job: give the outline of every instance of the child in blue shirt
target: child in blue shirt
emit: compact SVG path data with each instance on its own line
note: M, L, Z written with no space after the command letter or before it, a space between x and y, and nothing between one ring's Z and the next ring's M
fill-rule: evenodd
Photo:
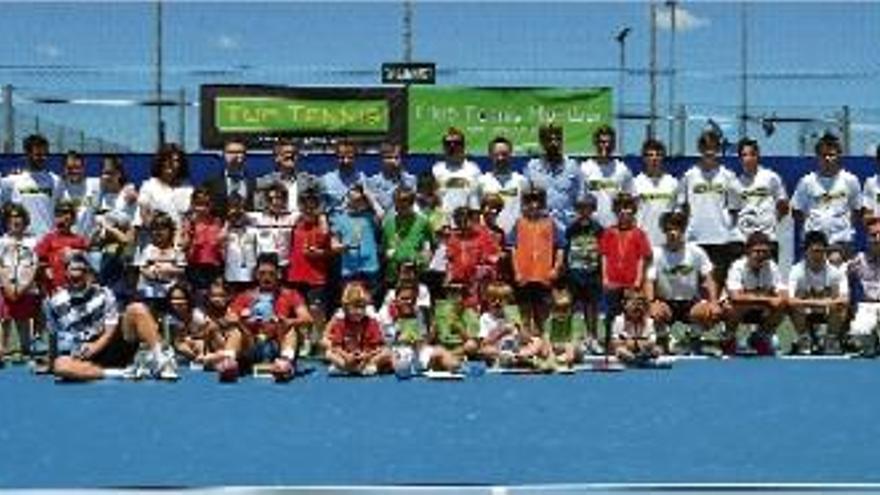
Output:
M341 277L344 282L359 280L367 286L371 294L375 298L381 273L381 269L379 261L378 221L362 186L356 185L349 190L346 210L336 217L332 225L333 232L340 244L338 248L340 256Z

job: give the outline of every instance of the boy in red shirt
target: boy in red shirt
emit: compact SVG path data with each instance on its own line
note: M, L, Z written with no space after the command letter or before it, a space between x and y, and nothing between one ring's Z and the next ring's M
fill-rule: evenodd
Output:
M564 258L564 234L546 212L546 191L534 187L523 194L524 216L518 219L511 233L513 270L525 326L530 335L539 335L549 312L549 298L552 285L556 282L560 275Z
M460 207L455 209L453 216L455 227L451 232L446 242L447 260L446 285L459 284L464 287L463 300L466 307L479 308L481 288L494 278L500 253L499 246L494 241L488 231L479 225L475 224L467 207Z
M612 206L617 218L617 224L603 230L599 240L599 251L602 257L602 282L606 300L606 321L611 321L621 312L623 292L628 289L639 291L643 289L644 274L652 253L650 242L645 232L636 225L637 200L629 193L621 193L614 200Z
M367 290L359 283L353 281L345 287L342 297L343 315L333 318L328 325L324 337L324 344L327 359L335 370L348 374L371 375L392 372L392 352L386 347L378 321L366 314L366 307L370 297Z
M55 229L46 234L35 246L35 251L38 257L42 273L41 288L44 295L48 297L65 283L65 257L69 251L87 251L89 244L88 239L81 235L73 234L72 229L76 215L76 208L73 202L64 200L58 202L55 208Z
M320 208L320 193L314 186L302 191L299 199L301 215L292 228L286 281L306 298L317 329L322 329L328 313L328 279L335 250L339 250L341 246L332 236L327 222L322 219Z
M187 262L187 278L197 292L199 302L203 296L212 282L223 275L225 243L222 219L214 214L211 192L207 187L202 186L194 190L191 196L191 210L183 224L181 239L182 248L186 254Z
M251 361L255 364L272 362L272 372L276 379L283 382L294 377L298 346L303 341L298 329L308 327L313 321L302 297L294 290L281 287L279 283L279 271L277 255L272 254L263 254L258 258L254 277L257 282L257 287L236 296L230 305L227 321L238 323L248 344L244 346L251 349Z

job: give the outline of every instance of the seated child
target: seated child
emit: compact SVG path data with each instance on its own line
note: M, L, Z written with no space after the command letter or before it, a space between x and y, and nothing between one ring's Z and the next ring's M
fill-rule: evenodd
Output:
M366 307L370 297L369 293L361 284L354 282L345 286L342 296L342 305L344 314L341 318L335 317L328 323L324 338L325 355L332 369L351 374L371 375L390 372L393 367L392 353L386 346L377 320L366 315Z
M505 367L530 367L535 366L543 345L541 338L531 334L524 330L521 319L509 307L513 301L513 289L506 283L492 283L487 287L485 296L487 309L480 317L480 336L481 342L480 353L488 362Z
M446 288L444 297L436 301L431 337L429 341L435 346L429 367L436 370L451 371L458 370L464 358L478 358L479 344L477 338L479 331L479 317L475 310L464 305L463 298L463 288L455 284L449 284Z
M551 312L548 318L544 323L543 334L543 341L544 347L542 351L543 357L552 359L553 364L566 368L570 368L583 360L585 338L587 333L586 323L583 317L574 313L572 297L568 290L564 288L555 288L551 294Z
M616 357L626 364L630 364L659 357L662 352L661 348L657 343L653 319L649 315L647 298L640 292L630 289L625 291L623 301L623 312L614 319L611 330L612 334L611 347Z

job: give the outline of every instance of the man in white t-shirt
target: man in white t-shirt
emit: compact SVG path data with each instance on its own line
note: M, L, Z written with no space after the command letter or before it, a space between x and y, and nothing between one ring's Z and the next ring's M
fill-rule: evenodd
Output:
M694 243L685 241L687 218L682 212L670 212L663 216L662 223L666 238L665 243L654 247L652 261L647 273L646 291L651 302L650 311L661 340L669 340L669 326L677 321L692 325L686 342L680 348L687 351L693 350L700 352L699 346L702 332L712 327L721 320L722 309L718 301L718 289L712 277L712 264L704 250Z
M772 259L770 241L766 234L756 231L747 238L745 246L745 255L732 264L727 276L726 289L726 299L724 306L728 329L729 344L733 343L739 323L746 323L758 326L757 330L745 339L736 341L736 350L740 351L750 347L760 355L772 355L775 351L773 342L776 329L786 315L787 301L787 287L776 264ZM728 345L727 352L734 352L732 346Z
M792 267L789 277L789 313L795 328L800 334L800 338L792 350L793 353L840 353L843 343L843 330L849 302L849 288L846 272L828 262L826 255L828 240L823 232L813 231L805 234L805 252L804 259ZM819 327L827 325L827 332L820 331Z
M441 199L441 208L447 217L447 221L451 223L452 214L458 207L479 208L478 188L481 172L479 166L466 158L466 145L464 133L455 128L450 128L443 137L444 159L432 165L432 173L437 183L439 195Z
M644 166L644 171L634 178L633 185L633 193L639 202L637 217L638 224L647 234L653 247L661 246L666 240L660 221L663 215L674 210L679 193L679 180L664 171L663 164L667 153L664 144L658 140L650 138L642 145L642 158Z
M880 217L869 217L866 222L867 251L858 254L848 263L848 272L853 277L854 287L854 292L857 296L856 312L850 324L850 334L854 343L863 355L871 357L876 356L880 346L878 339L880 327Z
M0 183L0 204L17 203L22 205L27 211L31 221L27 232L39 238L49 232L54 226L54 209L61 196L61 178L46 168L46 162L49 152L49 144L45 137L35 134L27 137L23 142L26 164L25 168L4 177Z
M751 138L743 138L738 144L738 152L743 172L737 179L736 202L737 211L736 222L736 232L739 239L744 241L752 232L762 232L770 238L774 259L778 256L777 227L779 220L789 212L787 196L783 182L777 173L760 165L760 150L757 141Z
M502 209L498 214L497 222L507 236L510 232L521 214L521 199L523 192L528 187L528 180L520 173L512 170L512 159L513 145L509 140L503 137L496 137L489 145L488 150L490 159L492 163L492 169L479 177L479 190L481 201L483 196L489 194L498 194L505 202Z
M714 277L719 286L723 284L730 264L741 254L740 244L736 243L732 211L736 209L736 175L718 162L721 146L721 137L711 130L702 132L698 140L698 148L701 156L698 163L692 167L682 176L678 203L689 215L688 239L700 245L707 253L715 268Z
M876 174L866 179L864 184L863 201L862 205L864 209L864 213L867 218L875 218L880 217L880 174ZM875 154L875 159L879 170L880 168L880 145L878 143Z
M76 234L82 235L91 238L95 230L97 208L101 190L99 177L86 177L85 163L83 157L75 151L69 151L65 158L63 179L61 186L61 199L71 201L76 209L76 216L72 230Z
M587 159L581 165L581 170L585 183L585 188L597 198L597 210L594 217L603 227L608 227L616 223L617 219L612 208L612 204L617 195L623 192L633 194L633 176L626 164L621 160L612 156L615 148L616 134L613 128L604 124L594 132L593 141L597 155Z
M831 246L830 261L837 266L850 255L855 232L854 225L861 217L862 200L858 178L846 170L842 170L840 160L841 146L837 137L828 133L820 138L815 147L819 169L801 178L792 197L792 206L796 220L804 222L804 232L815 231L825 232Z

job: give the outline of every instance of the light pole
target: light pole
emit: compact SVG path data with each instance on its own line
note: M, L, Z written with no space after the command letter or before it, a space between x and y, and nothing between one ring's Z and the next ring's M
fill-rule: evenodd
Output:
M739 131L739 138L741 139L746 137L748 131L747 127L748 119L748 38L747 24L748 20L747 1L741 1L741 31L740 36L741 52L740 56L741 72L741 85Z
M650 89L650 111L648 133L648 138L654 138L656 134L657 102L657 6L654 0L650 0L650 65L649 69Z
M155 72L155 90L156 120L157 148L164 144L164 128L162 102L163 91L162 84L163 59L162 58L163 47L162 40L162 0L156 0L155 5Z
M675 118L676 66L676 38L677 22L676 18L677 4L677 0L667 0L666 5L670 12L670 24L669 63L668 100L668 108L667 112L668 124L668 145L671 152L674 146Z
M617 135L618 139L617 148L623 156L625 154L625 149L624 128L625 124L624 113L625 109L624 100L626 76L626 37L631 33L631 28L627 26L621 29L614 38L619 45L619 67L618 90L617 127Z

